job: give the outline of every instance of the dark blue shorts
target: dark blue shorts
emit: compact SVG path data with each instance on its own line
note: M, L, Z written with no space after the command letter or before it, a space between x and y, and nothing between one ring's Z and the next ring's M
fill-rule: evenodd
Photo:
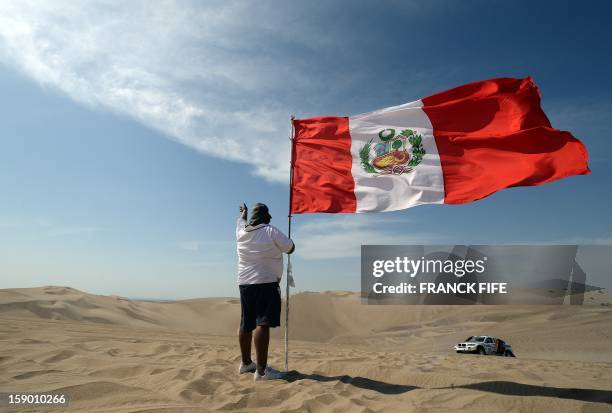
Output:
M239 285L240 292L241 314L240 331L253 331L257 326L280 327L281 306L281 298L280 287L278 282L272 283Z

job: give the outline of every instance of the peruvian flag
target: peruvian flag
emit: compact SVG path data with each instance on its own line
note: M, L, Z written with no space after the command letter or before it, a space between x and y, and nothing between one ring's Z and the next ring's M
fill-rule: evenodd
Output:
M587 152L583 144L569 133L554 129L540 106L540 92L530 77L524 79L502 78L471 83L412 102L350 117L322 117L294 120L291 199L291 213L352 213L399 210L422 204L460 204L478 200L504 188L518 186L534 186L569 176L589 173Z

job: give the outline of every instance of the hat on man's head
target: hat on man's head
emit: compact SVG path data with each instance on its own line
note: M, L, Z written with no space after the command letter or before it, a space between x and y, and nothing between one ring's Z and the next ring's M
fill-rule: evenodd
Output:
M270 222L271 216L269 213L268 207L262 203L256 203L252 209L251 216L250 220L248 224L250 226L255 226L264 223L266 224Z

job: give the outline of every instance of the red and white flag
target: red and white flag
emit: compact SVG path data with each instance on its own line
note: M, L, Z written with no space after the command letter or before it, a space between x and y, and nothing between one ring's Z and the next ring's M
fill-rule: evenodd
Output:
M322 117L293 120L294 134L292 197L291 213L337 212L352 213L400 210L422 204L460 204L480 199L506 187L538 185L572 175L589 174L587 151L583 144L569 133L552 128L540 105L540 93L532 79L501 78L468 84L409 103L350 117Z

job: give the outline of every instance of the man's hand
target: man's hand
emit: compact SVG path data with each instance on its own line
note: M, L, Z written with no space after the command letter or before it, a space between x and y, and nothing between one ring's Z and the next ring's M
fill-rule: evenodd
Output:
M246 221L248 213L248 209L245 203L239 207L241 218L245 220Z

